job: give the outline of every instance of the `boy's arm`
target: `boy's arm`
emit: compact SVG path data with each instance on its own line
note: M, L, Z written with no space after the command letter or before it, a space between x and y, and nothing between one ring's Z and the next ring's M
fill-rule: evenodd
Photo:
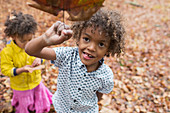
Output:
M98 99L98 103L102 98L103 94L99 92L96 92Z
M72 35L72 30L70 30L70 27L66 25L65 24L58 21L59 22L57 22L50 27L44 34L39 37L34 39L27 43L26 48L25 46L25 50L29 55L37 57L42 58L49 60L55 60L56 58L56 56L54 50L51 48L47 48L47 46L56 45L63 43L64 41L69 39Z

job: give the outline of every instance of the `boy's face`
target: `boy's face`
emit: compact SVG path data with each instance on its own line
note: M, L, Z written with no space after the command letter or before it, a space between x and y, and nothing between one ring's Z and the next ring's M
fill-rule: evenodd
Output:
M99 62L98 61L100 60L107 54L110 43L110 39L106 37L104 33L99 33L99 28L95 30L94 29L93 27L89 27L85 30L83 30L79 41L78 40L79 54L80 58L82 62L82 63L86 65L87 69L89 68L90 70L92 67L93 71L97 69L99 65ZM94 32L91 31L93 30Z
M24 49L26 44L32 39L34 35L32 34L28 34L24 35L21 39L21 37L16 37L18 36L14 37L14 39L16 43L20 48Z

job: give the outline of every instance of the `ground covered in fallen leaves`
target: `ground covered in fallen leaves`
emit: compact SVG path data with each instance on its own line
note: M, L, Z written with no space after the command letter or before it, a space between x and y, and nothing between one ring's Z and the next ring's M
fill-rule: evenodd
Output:
M170 72L170 68L169 64L170 58L170 26L170 2L166 0L107 0L104 2L104 6L109 9L117 10L123 15L124 19L125 28L127 33L125 43L126 43L124 56L122 56L119 58L105 58L105 63L108 64L114 73L114 79L115 85L111 93L103 96L103 100L99 102L100 108L100 113L153 113L165 113L170 112ZM58 20L63 21L62 12L56 17L52 15L46 13L32 8L25 4L30 0L0 0L0 52L5 46L5 44L9 39L5 37L3 32L4 28L4 22L7 16L13 10L20 11L33 15L38 23L38 32L36 33L36 37L40 35L55 22ZM4 76L0 71L0 112L9 112L14 111L10 103L12 95L12 91L9 84L9 78ZM56 90L57 81L56 83L58 71L56 68L47 61L46 65L46 69L41 72L43 72L42 76L44 84L49 88L53 94ZM75 41L71 39L70 40L58 46L75 46ZM71 22L66 20L67 15L65 12L65 23L71 25ZM54 111L53 106L50 112L53 113Z

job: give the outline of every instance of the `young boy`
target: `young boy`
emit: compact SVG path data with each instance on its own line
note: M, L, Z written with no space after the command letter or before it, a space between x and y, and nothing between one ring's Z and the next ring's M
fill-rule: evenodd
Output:
M96 14L92 16L90 20L75 23L72 27L72 30L66 25L60 22L57 22L50 28L41 36L29 42L26 46L26 52L31 55L47 59L52 61L55 65L55 66L59 67L59 73L57 81L57 90L53 96L53 104L57 113L65 113L67 112L72 113L76 112L77 113L98 113L98 104L97 92L104 93L110 93L113 88L113 75L112 71L108 66L104 64L104 57L111 55L120 54L123 48L124 42L123 44L124 36L123 38L125 32L120 19L121 19L119 14L115 12L104 10L99 10ZM76 40L78 47L65 47L47 48L47 46L60 44L69 39L72 35Z

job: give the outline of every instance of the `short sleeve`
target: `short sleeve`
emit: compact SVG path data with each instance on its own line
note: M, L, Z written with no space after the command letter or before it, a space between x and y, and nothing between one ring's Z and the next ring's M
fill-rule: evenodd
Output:
M51 60L51 63L55 65L56 67L60 67L63 63L63 62L67 60L70 55L70 51L73 49L70 47L57 47L52 49L55 51L56 55L56 60Z
M102 79L102 88L101 88L97 91L101 93L106 93L106 94L111 92L113 89L114 84L113 79L114 76L112 70L111 72L111 68L108 73L107 71L107 75Z

